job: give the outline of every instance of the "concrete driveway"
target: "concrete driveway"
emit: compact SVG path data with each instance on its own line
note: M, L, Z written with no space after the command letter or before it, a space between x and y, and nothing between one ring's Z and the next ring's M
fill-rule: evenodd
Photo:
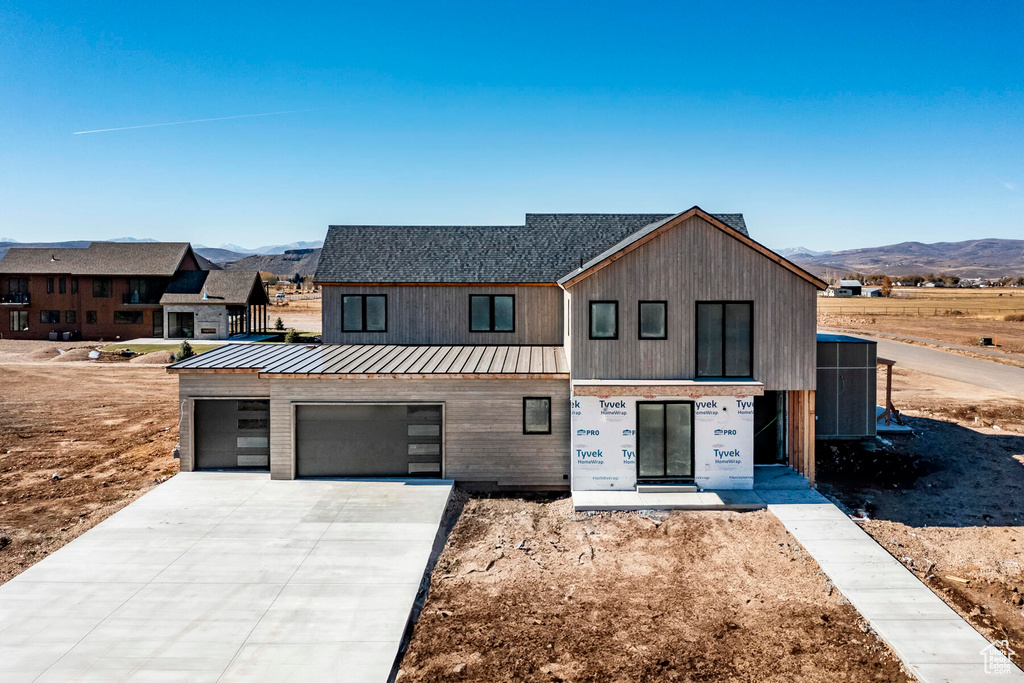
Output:
M448 481L325 480L271 481L265 473L180 473L0 588L0 677L5 681L370 681L377 683L388 680L453 485Z

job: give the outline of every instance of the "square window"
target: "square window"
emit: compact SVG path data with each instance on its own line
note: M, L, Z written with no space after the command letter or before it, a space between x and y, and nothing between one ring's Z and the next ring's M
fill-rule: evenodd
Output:
M667 301L640 301L638 307L638 339L667 339Z
M523 402L523 434L551 434L551 397L524 397Z
M386 295L343 295L342 300L342 330L346 332L387 332L387 314Z
M93 278L92 284L93 286L93 290L92 294L94 298L106 298L112 296L112 284L110 278Z
M65 324L76 324L77 315L75 310L65 310Z
M590 339L606 339L613 340L618 338L618 322L617 315L618 301L590 301Z
M470 295L470 332L515 332L515 295Z
M86 311L86 324L90 324L93 325L97 324L97 311Z

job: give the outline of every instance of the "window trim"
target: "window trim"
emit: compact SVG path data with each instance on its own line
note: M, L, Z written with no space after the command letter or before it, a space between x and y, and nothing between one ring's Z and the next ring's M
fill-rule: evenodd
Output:
M637 304L637 339L642 341L653 340L667 340L668 328L668 311L667 300L639 300ZM643 336L642 331L642 308L644 304L661 304L664 311L664 336Z
M552 419L551 414L552 410L552 398L549 396L524 396L522 406L522 427L524 435L548 435L552 434ZM548 427L546 431L535 431L527 429L526 413L528 401L535 401L537 400L547 401L547 423Z
M341 293L341 306L340 327L343 334L350 334L371 333L376 334L388 332L388 295L385 293ZM370 330L366 329L367 320L366 309L367 311L366 301L368 297L382 297L384 300L384 328L380 330ZM351 330L345 329L345 297L360 297L361 303L361 309L362 329L356 330Z
M469 294L468 305L469 305L468 326L469 332L475 334L485 334L489 333L504 334L516 333L516 299L515 294ZM495 297L506 297L512 299L512 328L509 330L498 330L494 329L495 323ZM489 311L489 328L478 330L473 328L473 301L474 297L483 297L488 299Z
M755 347L754 300L709 300L705 301L695 301L694 312L694 378L722 379L753 379L755 359L754 352ZM725 304L745 304L749 306L750 312L749 357L750 361L749 374L741 375L731 375L725 374L726 366ZM699 319L699 306L705 304L716 304L722 306L722 332L721 337L722 367L723 375L699 375L699 356L700 352L699 345L700 334Z
M604 341L619 340L619 300L589 300L588 305L588 339L593 340ZM613 336L609 337L593 337L593 308L594 304L613 304L615 312L615 330Z

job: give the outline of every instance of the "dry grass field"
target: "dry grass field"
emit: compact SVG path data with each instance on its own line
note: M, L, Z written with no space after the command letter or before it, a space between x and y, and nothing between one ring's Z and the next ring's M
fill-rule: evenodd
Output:
M1001 351L1024 355L1024 288L957 289L896 288L890 298L870 298L864 297L842 298L818 297L818 323L820 327L852 329L901 335L949 344L972 346L982 337L995 337Z

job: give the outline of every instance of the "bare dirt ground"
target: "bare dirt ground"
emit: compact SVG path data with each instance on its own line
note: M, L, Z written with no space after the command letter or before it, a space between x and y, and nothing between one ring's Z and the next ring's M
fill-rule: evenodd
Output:
M5 582L120 509L178 469L171 452L177 441L177 382L158 365L80 361L58 362L23 358L54 343L0 341L0 510L0 583Z
M1017 664L1024 664L1024 431L1024 402L1014 396L895 367L894 402L917 432L913 435L887 436L877 451L864 451L855 444L819 444L817 455L818 487L852 512L863 511L869 518L861 526L990 640L1009 639ZM884 378L879 375L879 392L883 392Z
M397 681L795 681L909 681L889 648L872 634L857 612L829 585L816 564L770 513L692 512L643 517L635 513L573 514L569 498L548 502L509 498L474 498L467 503L433 572L430 592L401 665Z
M285 327L308 332L322 332L321 313L321 299L289 300L282 303L272 299L272 304L268 309L268 318L272 328L277 318L280 317Z

